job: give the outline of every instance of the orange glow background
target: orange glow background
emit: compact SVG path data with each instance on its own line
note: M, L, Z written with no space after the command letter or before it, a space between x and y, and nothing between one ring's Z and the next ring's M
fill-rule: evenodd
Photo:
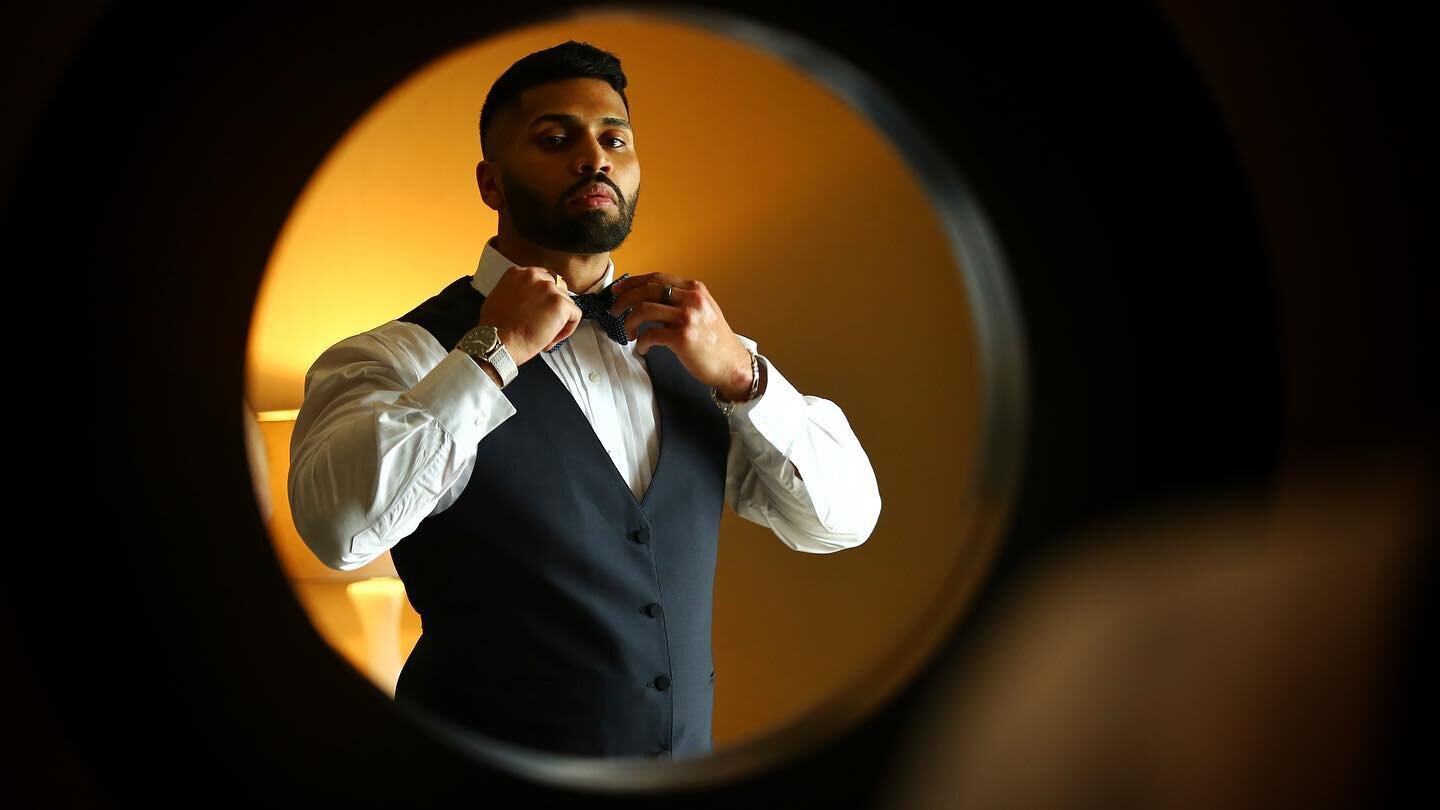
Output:
M832 400L842 408L874 464L884 505L878 525L866 545L830 556L794 553L767 530L725 511L715 601L716 747L775 730L816 709L858 679L921 664L933 651L908 639L959 566L978 564L967 541L978 436L979 377L969 302L940 222L913 173L887 139L846 102L785 61L717 33L656 17L586 15L518 30L438 57L379 99L338 142L306 186L275 244L254 311L247 356L247 402L258 413L299 408L305 373L327 346L399 316L455 279L471 273L498 220L475 190L479 111L491 83L517 58L572 38L609 50L622 59L645 189L630 239L613 254L618 273L666 272L704 280L735 330L757 340L761 351L804 394ZM359 621L343 590L349 581L393 573L388 554L355 573L329 570L310 555L291 523L286 488L291 421L262 421L275 552L320 635L359 669L366 670ZM419 634L419 619L406 603L401 616L402 661Z

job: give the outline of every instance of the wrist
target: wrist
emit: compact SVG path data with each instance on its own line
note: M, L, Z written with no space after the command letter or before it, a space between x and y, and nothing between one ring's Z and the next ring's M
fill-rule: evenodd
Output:
M468 354L477 365L502 389L515 378L518 372L518 365L506 346L498 328L492 325L481 323L461 337L455 348Z
M729 402L741 402L747 400L752 386L751 368L747 363L742 374L737 374L730 385L724 386L716 386L716 392L720 399Z
M503 388L503 382L497 370L487 361L475 355L471 354L469 356L476 364L483 371L488 375L498 388Z
M766 378L764 364L755 353L747 349L746 360L740 371L736 372L731 385L714 387L714 395L717 400L729 403L747 402L757 398L764 393Z

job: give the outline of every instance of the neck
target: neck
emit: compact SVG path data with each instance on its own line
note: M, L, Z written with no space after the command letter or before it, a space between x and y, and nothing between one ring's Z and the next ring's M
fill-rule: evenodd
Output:
M502 220L494 246L509 260L522 267L542 267L563 277L569 290L577 293L586 291L603 277L610 262L610 252L591 254L574 254L550 250L536 244L507 228Z

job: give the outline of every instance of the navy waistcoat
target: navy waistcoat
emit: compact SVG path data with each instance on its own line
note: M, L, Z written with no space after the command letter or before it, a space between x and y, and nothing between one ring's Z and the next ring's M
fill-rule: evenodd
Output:
M569 391L541 356L525 362L505 392L517 412L478 442L474 471L459 499L392 547L392 557L412 605L422 618L422 637L402 670L396 696L481 733L551 752L598 756L692 756L710 751L714 672L711 642L713 584L730 434L727 420L710 398L709 387L695 379L667 347L655 345L645 355L660 414L660 459L641 501L637 500ZM477 323L484 298L465 276L399 319L423 327L449 350Z

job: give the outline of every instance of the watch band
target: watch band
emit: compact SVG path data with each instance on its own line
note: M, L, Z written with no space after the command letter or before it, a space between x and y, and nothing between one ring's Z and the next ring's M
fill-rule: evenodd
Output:
M474 328L461 337L455 348L465 352L480 360L490 363L500 377L502 389L510 384L518 374L518 368L507 350L499 339L498 332L493 326L482 325Z
M501 388L508 386L518 375L518 368L504 345L497 342L496 346L492 352L483 358L493 366L502 378Z

